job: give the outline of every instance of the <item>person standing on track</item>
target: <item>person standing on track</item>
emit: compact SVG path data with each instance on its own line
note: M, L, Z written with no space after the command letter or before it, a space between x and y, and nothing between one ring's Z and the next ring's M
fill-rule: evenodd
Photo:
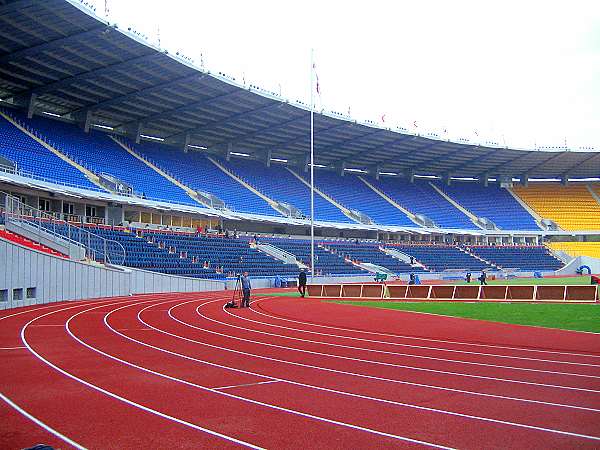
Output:
M304 269L302 269L298 277L298 290L301 295L302 299L303 297L304 299L306 291L307 277L306 273Z
M251 283L247 271L245 271L242 276L241 279L242 291L243 295L241 305L240 307L249 307L250 299L251 287Z
M487 276L487 275L485 271L482 271L481 274L478 279L479 279L481 285L487 285L487 280L486 282Z

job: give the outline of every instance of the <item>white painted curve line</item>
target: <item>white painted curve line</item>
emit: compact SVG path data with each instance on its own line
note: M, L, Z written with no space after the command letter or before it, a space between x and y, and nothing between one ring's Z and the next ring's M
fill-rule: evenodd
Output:
M30 420L43 429L54 436L68 444L79 450L86 450L86 448L73 440L62 434L25 410L18 405L6 396L0 392L0 398L10 406L25 417Z
M299 338L261 331L251 328L242 327L219 321L215 319L208 319L214 322L230 327L255 333L297 341L315 344L349 349L382 354L435 361L440 361L452 363L512 370L539 373L578 377L585 378L600 379L600 376L567 372L555 371L502 365L451 359L437 357L385 351L325 342ZM270 324L245 318L230 312L223 308L223 311L230 316L252 322L269 326ZM202 318L208 318L200 313L199 307L195 310ZM285 327L281 327L289 330L302 331L296 329ZM380 362L374 361L374 365ZM292 349L294 347L283 347ZM335 355L330 356L335 357Z
M183 321L173 316L172 309L194 301L189 301L173 307L169 310L169 317L185 326L230 339L239 341L255 343L260 345L297 351L303 353L312 354L359 362L370 363L374 364L418 371L478 379L482 379L510 383L552 388L595 393L600 393L600 390L597 390L552 384L538 383L519 380L447 371L397 364L377 362L355 358L346 357L324 353L298 349L241 338L227 334L221 333L196 326ZM404 384L408 384L408 382L372 376L351 372L316 366L254 354L235 350L230 348L222 347L190 339L176 335L173 336L218 349L282 363L311 368L319 370L365 378ZM493 396L490 394L476 393L472 391L465 391L477 395ZM559 405L566 407L583 408L583 407L568 405ZM507 397L507 399L515 399L525 401L530 400ZM146 325L152 327L152 326L143 321L140 317L140 321ZM199 315L209 321L213 320L205 316ZM450 388L446 388L436 387L440 389L450 390Z
M22 346L18 346L14 347L0 347L0 350L11 350L22 349L26 349L26 347Z
M228 312L228 314L233 315L240 319L269 326L297 332L337 338L395 346L413 348L432 351L465 354L498 358L539 362L568 365L581 366L600 368L600 364L579 363L577 362L552 360L545 359L503 355L462 350L449 349L441 348L398 343L346 336L299 329L251 319ZM559 373L567 375L575 375L586 376L594 378L600 378L600 376L597 376L548 371L548 373ZM251 312L273 318L277 318L259 312L252 308ZM396 353L373 350L371 351L394 354ZM444 361L463 362L465 361L453 360L449 359ZM515 368L509 366L491 366L494 367L500 367ZM359 347L347 347L351 348L370 350ZM319 341L307 341L309 342L320 343ZM398 355L406 356L404 354L398 353ZM537 371L537 369L528 369L530 370ZM257 302L256 299L252 304Z
M63 311L62 310L47 313L26 323L21 330L21 338L24 344L34 356L47 365L65 376L90 388L129 405L163 418L206 433L244 446L258 450L263 449L248 443L207 429L186 421L174 417L153 409L127 399L84 380L70 373L54 364L37 353L29 344L25 336L27 328L32 322L48 315ZM117 304L123 303L119 301ZM95 307L90 309L99 308Z
M7 397L0 393L0 395L5 402L18 412L26 417L50 433L78 449L86 449L83 447L49 426L39 419L18 406L17 404L13 402ZM42 306L38 308L32 308L5 316L0 317L0 321L21 315L51 308L55 308L64 306L64 304L58 305L54 303L53 304ZM95 301L81 301L69 302L72 306L60 309L60 311L67 309L71 309L80 306L84 303L88 303L95 304L108 302L110 300L99 300ZM28 349L24 346L22 347L14 347L21 349Z
M586 435L536 426L459 413L406 403L399 402L342 391L302 383L277 377L270 377L270 378L290 384L326 392L357 398L414 409L444 414L464 418L505 425L532 430L547 432L593 440L600 441L600 437ZM186 355L157 347L122 334L113 329L106 320L112 312L105 317L105 324L113 331L132 341L144 346L185 359L212 366L231 370L237 372L258 376L268 377L262 374L213 363ZM147 326L149 326L159 332L173 337L207 346L237 353L245 353L220 347L194 340L165 331L148 324L141 319L141 313L152 306L151 305L138 311L138 319ZM589 408L581 407L572 407L573 408L586 410ZM123 309L134 305L129 305L118 309ZM544 403L542 402L532 401L535 403ZM572 406L562 405L568 407Z
M485 344L429 338L418 337L405 335L397 335L389 333L381 333L333 326L301 321L264 313L251 308L254 313L279 320L322 328L332 329L342 331L346 331L352 333L373 335L398 339L402 339L441 343L456 345L473 346L478 347L502 349L516 351L554 354L569 356L576 356L590 358L596 358L600 359L600 355L559 351L525 348L527 347L508 346ZM268 300L273 300L273 297L262 297L252 302L258 305L261 302Z
M229 389L243 387L248 387L267 384L278 383L281 381L277 380L269 380L267 381L257 382L253 383L249 383L234 385L225 386L217 387L212 387L212 389L217 390Z
M126 365L151 374L195 388L237 400L311 419L368 433L380 436L430 447L450 450L452 448L415 439L383 432L376 430L326 418L274 405L243 397L200 385L184 380L126 361L104 352L86 343L73 334L69 327L70 321L78 315L76 314L69 319L66 324L67 332L77 341L84 346L106 357L114 360ZM108 322L108 318L112 313L133 305L126 305L126 306L118 308L105 315L104 320L105 326L114 333L124 338L150 348L177 356L183 357L183 355L153 346L132 338L121 333L111 326ZM199 362L216 367L232 370L226 366L222 366L200 360L192 359ZM233 370L242 373L252 374L251 372L235 369ZM272 382L285 381L277 379L271 379ZM267 377L257 374L253 374L263 378ZM146 302L140 302L139 304L148 303ZM217 301L222 301L225 299L220 299Z

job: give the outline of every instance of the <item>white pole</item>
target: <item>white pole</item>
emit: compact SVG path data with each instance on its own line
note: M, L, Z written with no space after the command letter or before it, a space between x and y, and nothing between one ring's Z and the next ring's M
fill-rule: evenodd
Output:
M310 103L311 107L310 114L310 183L311 187L310 194L311 216L311 281L315 274L314 253L314 84L313 86L314 78L314 74L313 49L311 49L310 76Z

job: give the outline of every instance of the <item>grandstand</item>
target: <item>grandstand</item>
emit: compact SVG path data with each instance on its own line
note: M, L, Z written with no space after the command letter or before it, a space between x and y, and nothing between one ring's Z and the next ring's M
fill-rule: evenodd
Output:
M581 230L600 230L600 205L591 188L586 183L580 183L563 186L556 183L531 183L527 186L516 186L513 191L536 212L539 216L556 222L562 229L574 231Z
M575 257L580 256L586 256L600 259L600 242L551 242L548 244L551 249L564 252L571 256Z

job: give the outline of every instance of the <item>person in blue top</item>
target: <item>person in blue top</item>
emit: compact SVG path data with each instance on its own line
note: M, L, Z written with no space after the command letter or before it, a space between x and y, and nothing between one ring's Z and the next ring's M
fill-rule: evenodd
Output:
M245 271L242 276L241 279L242 291L243 295L241 305L241 307L249 307L251 287L251 283L247 271Z

